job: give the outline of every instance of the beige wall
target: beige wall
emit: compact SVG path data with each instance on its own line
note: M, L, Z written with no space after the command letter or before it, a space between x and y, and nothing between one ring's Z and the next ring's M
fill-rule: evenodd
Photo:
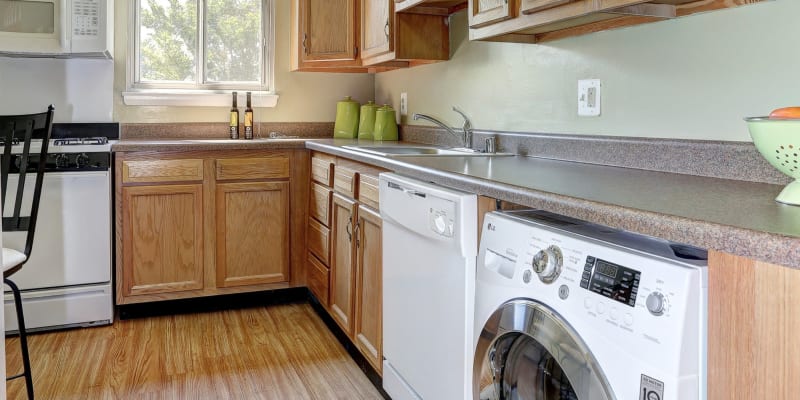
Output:
M410 113L419 112L434 114L459 127L461 118L450 110L450 105L459 105L472 117L475 128L497 130L750 141L743 117L765 114L779 106L800 105L800 54L796 43L800 33L800 0L776 0L667 21L587 35L539 45L474 42L467 41L466 17L464 11L451 18L452 59L448 62L379 74L376 78L376 101L399 105L400 92L408 92ZM577 80L596 77L602 80L602 116L594 117L577 117Z
M363 103L374 98L374 76L365 74L290 73L290 0L274 0L276 8L275 27L276 48L275 65L275 87L280 98L276 108L255 109L255 121L293 122L298 121L333 121L335 117L336 102L345 96L349 95ZM121 95L126 85L126 58L128 35L128 22L129 0L115 2L114 113L114 121L124 122L226 122L228 117L228 107L148 107L124 105Z

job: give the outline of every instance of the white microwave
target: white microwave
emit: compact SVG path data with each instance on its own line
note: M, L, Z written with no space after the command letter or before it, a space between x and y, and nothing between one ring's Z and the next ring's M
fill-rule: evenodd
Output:
M0 55L9 56L70 58L68 57L111 58L113 49L113 0L0 0Z

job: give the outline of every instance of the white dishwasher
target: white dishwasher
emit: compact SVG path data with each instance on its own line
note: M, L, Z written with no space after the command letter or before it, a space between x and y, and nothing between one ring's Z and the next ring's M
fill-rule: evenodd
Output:
M458 400L471 398L475 272L477 255L477 195L445 188L391 173L381 173L379 191L383 224L383 350L384 354L383 387L393 400Z

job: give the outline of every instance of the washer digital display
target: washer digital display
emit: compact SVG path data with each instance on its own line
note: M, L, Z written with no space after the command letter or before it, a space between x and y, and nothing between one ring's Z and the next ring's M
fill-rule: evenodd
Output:
M588 256L585 263L584 270L581 282L581 287L603 296L634 307L638 290L641 274L639 271L603 260Z

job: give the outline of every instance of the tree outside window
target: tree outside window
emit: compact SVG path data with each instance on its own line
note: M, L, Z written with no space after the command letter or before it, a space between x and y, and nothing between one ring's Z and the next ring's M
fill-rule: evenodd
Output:
M271 85L267 82L269 63L265 57L271 36L266 28L272 11L271 0L137 0L136 73L135 86L149 88L198 88L202 89L249 88L260 90L269 90Z

